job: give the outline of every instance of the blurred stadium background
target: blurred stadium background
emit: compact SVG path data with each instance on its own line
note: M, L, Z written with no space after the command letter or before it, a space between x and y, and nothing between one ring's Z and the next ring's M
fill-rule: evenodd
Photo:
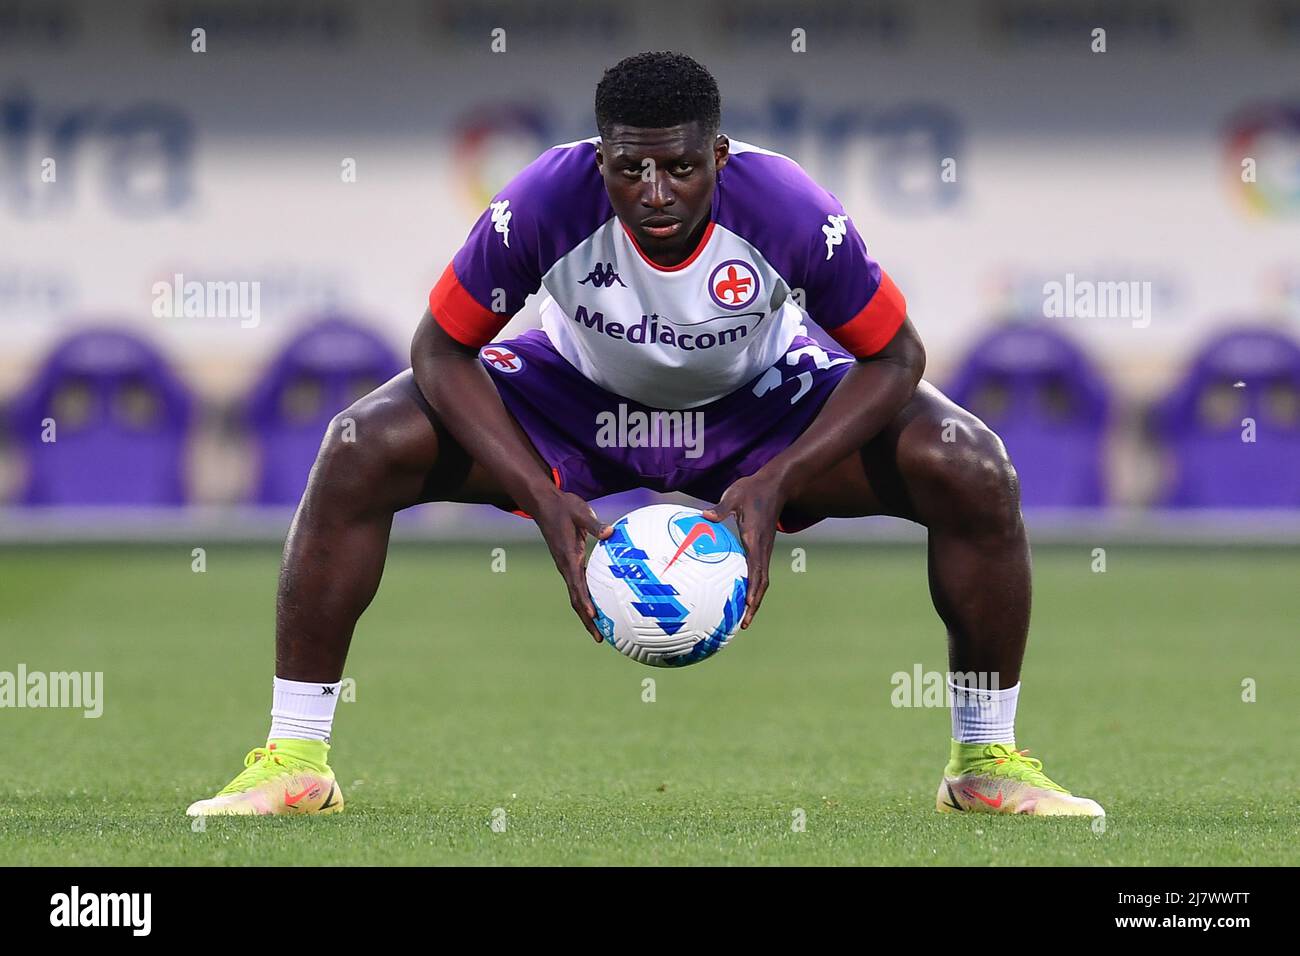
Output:
M1002 432L1020 469L1030 521L1040 537L1106 533L1143 539L1296 540L1300 522L1300 2L1066 2L997 0L936 4L831 0L810 6L765 0L688 4L405 2L0 2L0 532L7 541L206 535L280 538L326 423L353 398L402 367L429 289L495 190L546 146L593 135L592 90L604 67L641 48L684 48L716 72L724 94L724 132L791 155L845 203L871 250L900 284L930 353L928 376ZM480 507L426 506L400 523L400 534L416 536L532 535L528 523ZM160 307L160 292L191 281L256 291L256 313L187 315ZM913 535L895 522L833 522L811 535ZM1049 316L1053 282L1073 305ZM506 333L537 322L534 302ZM206 53L192 52L193 28L206 30ZM806 52L791 52L793 29L806 30ZM1096 27L1105 28L1106 52L1091 51Z

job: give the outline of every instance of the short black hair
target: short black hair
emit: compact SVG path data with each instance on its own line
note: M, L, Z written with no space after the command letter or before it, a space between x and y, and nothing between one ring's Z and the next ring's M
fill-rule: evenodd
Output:
M597 128L605 136L614 124L643 128L664 128L698 120L710 135L716 134L720 124L721 98L716 80L707 69L690 56L674 52L645 52L628 57L606 70L596 88L595 109Z

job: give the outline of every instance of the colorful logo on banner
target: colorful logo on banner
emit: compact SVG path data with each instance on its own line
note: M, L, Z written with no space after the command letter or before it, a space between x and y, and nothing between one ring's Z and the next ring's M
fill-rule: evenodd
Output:
M529 107L506 105L461 118L452 130L452 152L457 176L471 208L485 209L499 190L515 175L551 144L549 125L538 111Z
M1289 105L1272 105L1249 109L1239 114L1230 125L1227 137L1225 163L1231 189L1251 214L1272 217L1290 217L1300 215L1300 107Z

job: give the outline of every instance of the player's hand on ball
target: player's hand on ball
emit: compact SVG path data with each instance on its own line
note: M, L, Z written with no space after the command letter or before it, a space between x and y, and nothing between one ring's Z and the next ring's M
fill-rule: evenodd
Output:
M589 633L598 644L604 640L594 623L595 609L588 592L585 577L585 544L588 533L599 539L608 538L613 531L612 527L602 522L588 503L578 495L566 492L557 492L536 507L535 521L568 588L571 604Z
M703 510L702 514L708 520L720 522L733 514L736 518L742 544L745 548L749 575L745 614L740 626L743 630L748 627L758 610L768 585L770 560L774 542L777 521L785 502L785 497L777 482L757 474L737 480L727 489L716 507Z

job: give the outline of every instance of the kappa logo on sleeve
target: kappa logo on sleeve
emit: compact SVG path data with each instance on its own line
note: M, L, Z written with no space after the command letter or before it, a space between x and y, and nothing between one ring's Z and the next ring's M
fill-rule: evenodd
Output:
M828 224L821 227L825 240L827 252L825 260L830 260L834 254L835 248L841 244L847 232L848 214L838 215L831 214L827 216Z
M490 203L491 219L495 232L501 235L503 243L508 249L509 245L509 226L513 213L509 208L510 200L506 199Z

